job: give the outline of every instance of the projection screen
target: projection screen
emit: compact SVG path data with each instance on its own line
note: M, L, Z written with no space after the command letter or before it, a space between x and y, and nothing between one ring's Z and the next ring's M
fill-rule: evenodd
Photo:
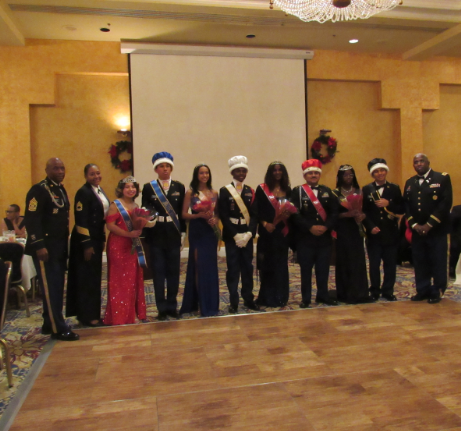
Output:
M173 178L184 183L187 189L191 180L193 168L200 163L209 164L212 173L213 187L217 190L231 181L227 162L229 158L236 155L244 155L248 158L249 170L246 183L254 188L263 181L267 167L273 160L282 160L287 167L293 186L302 183L301 163L306 159L306 126L304 61L300 59L253 58L181 55L130 54L131 123L134 152L134 174L141 185L157 177L152 169L151 158L156 151L169 151L174 157Z

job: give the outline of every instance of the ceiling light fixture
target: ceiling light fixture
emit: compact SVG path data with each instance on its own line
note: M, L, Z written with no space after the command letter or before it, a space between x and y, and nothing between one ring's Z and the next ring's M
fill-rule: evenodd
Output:
M317 21L323 23L329 20L333 22L360 19L366 19L378 13L391 10L402 3L402 0L273 0L273 3L287 13L295 16L306 22L313 21Z
M354 44L359 42L359 40L357 39L351 39L350 38L349 43Z

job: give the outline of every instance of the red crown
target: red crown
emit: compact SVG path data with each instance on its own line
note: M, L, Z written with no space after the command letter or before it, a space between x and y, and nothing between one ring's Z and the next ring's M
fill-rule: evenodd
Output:
M302 167L303 173L305 173L309 171L313 171L322 172L322 168L321 170L322 165L321 161L317 159L311 159L307 160L302 163Z

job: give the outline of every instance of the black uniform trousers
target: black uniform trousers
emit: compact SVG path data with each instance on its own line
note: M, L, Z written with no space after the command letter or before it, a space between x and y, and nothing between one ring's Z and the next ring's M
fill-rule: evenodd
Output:
M155 296L157 308L159 313L176 312L177 306L177 296L179 287L180 269L180 247L165 247L155 244L150 244L150 261L153 274L153 280ZM166 281L166 296L165 293L165 279Z
M369 260L370 292L373 295L393 295L396 278L396 267L398 248L398 244L382 244L377 241L367 241L367 249ZM381 259L383 263L383 270L384 274L382 286L381 285L381 271L380 273Z
M310 244L305 241L297 241L297 257L301 272L301 286L302 302L309 305L311 302L312 290L312 271L315 265L315 270L317 290L316 299L323 300L329 300L328 288L328 284L330 265L331 251L332 247L331 244L321 245L317 246Z
M225 241L226 258L227 264L226 281L230 296L230 305L235 308L239 303L238 285L241 276L242 285L241 290L241 295L244 301L250 303L254 301L253 288L253 241L251 238L246 246L242 248L238 247L234 240Z
M63 299L66 265L66 258L63 253L63 257L49 257L48 262L40 261L36 256L32 256L42 291L43 299L43 315L44 322L42 328L44 332L62 333L70 330L66 323L62 313L63 307Z
M413 231L412 240L412 251L415 274L416 289L417 293L427 298L436 298L440 296L440 291L445 292L447 285L447 234L437 235L432 235L422 236Z

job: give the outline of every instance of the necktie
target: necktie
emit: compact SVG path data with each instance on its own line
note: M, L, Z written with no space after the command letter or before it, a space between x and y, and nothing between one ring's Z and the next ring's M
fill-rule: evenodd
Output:
M319 188L319 186L311 186L311 189L314 190L318 190Z
M101 194L101 190L98 186L98 194Z
M425 178L424 176L418 176L418 180L420 185L424 182Z

